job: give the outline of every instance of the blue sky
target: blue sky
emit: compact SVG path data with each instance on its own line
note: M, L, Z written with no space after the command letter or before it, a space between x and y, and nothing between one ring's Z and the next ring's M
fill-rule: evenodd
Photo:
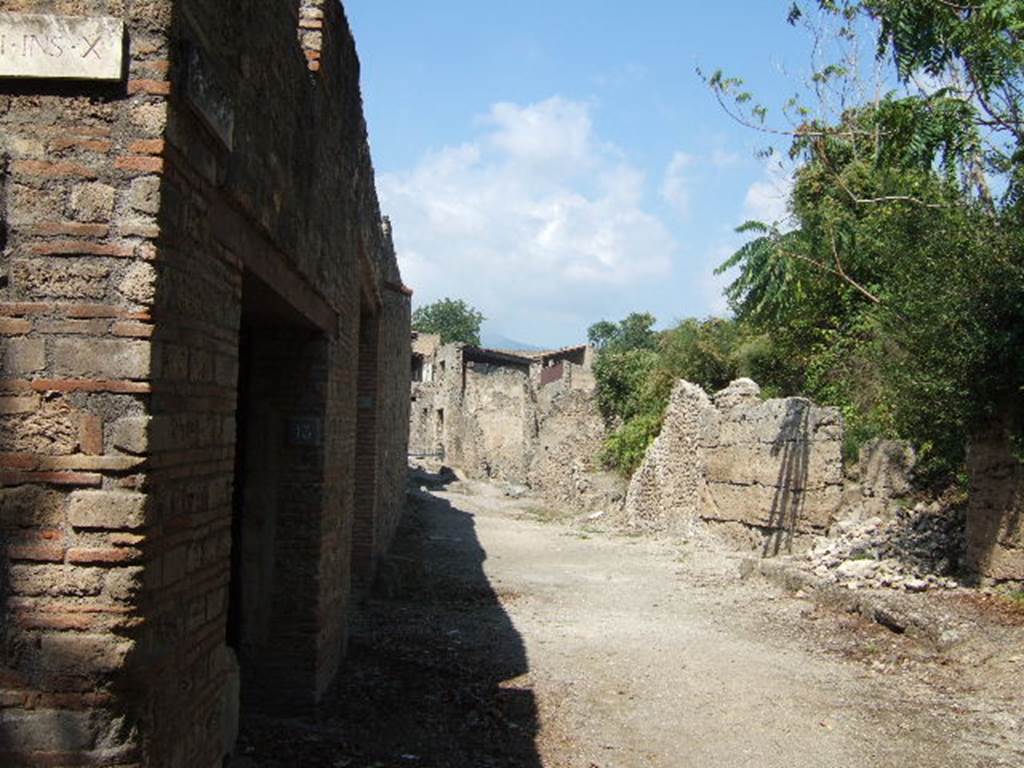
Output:
M525 0L515 3L443 0L427 3L349 0L345 4L362 62L362 88L382 209L392 217L404 279L416 291L415 306L446 296L464 299L486 314L488 331L544 347L584 341L587 326L600 319L618 319L633 311L651 311L663 327L681 318L723 312L722 281L711 272L740 242L732 230L746 219L782 217L787 176L754 155L768 139L737 124L721 110L694 70L720 68L742 76L769 104L782 104L810 68L808 36L784 23L788 1L598 3L591 0Z

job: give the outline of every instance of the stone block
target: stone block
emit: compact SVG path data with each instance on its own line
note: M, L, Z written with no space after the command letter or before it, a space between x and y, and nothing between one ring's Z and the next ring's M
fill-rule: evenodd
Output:
M56 675L67 675L95 679L120 669L135 643L109 635L100 635L68 633L42 635L39 642L39 661L45 670Z
M79 221L91 222L108 221L112 216L115 200L115 190L112 186L97 182L92 182L75 185L72 189L70 205L74 218Z
M875 439L865 443L860 449L858 463L858 476L865 496L888 498L897 498L905 495L911 491L911 476L916 460L915 452L909 444L903 441Z
M15 377L40 371L45 367L45 340L34 338L20 338L6 338L0 339L0 370L5 376Z
M707 476L709 481L770 486L785 485L794 489L817 488L842 482L842 463L840 443L832 441L822 442L810 442L800 441L784 443L777 450L760 443L725 446L707 451Z
M13 282L20 293L30 298L98 299L104 297L111 268L89 259L65 258L59 259L14 260L11 266Z
M842 500L842 486L832 486L806 491L756 485L737 485L726 483L708 483L708 492L712 502L701 507L701 517L711 520L733 521L764 528L791 529L802 532L827 529Z
M36 486L27 485L0 489L0 528L21 527L34 527L55 526L62 523L64 515L63 509L65 498L63 494L45 490Z
M149 104L143 103L133 106L129 114L129 119L132 124L146 133L153 136L157 136L162 134L167 124L167 104L162 102L155 104Z
M122 379L148 379L151 374L151 347L149 342L120 339L59 339L54 342L54 367L58 374L71 377L92 377Z
M124 417L115 422L112 431L113 444L117 448L126 452L139 455L146 453L149 445L149 431L152 417L139 416L137 417Z
M7 416L0 418L0 452L23 453L36 453L50 455L65 455L73 452L78 444L78 418L63 398L44 400L39 409L30 413Z
M68 519L71 525L76 528L121 529L135 530L144 526L146 522L147 498L145 494L130 491L80 490L71 494L68 510Z
M38 564L11 566L9 574L9 583L14 594L26 596L43 596L58 597L65 596L82 597L99 595L104 586L105 570L94 568L83 568L59 565Z
M138 177L132 181L128 193L128 204L132 209L143 213L154 214L158 213L160 202L160 192L161 178L156 176Z
M968 547L968 561L972 569L990 579L997 581L1024 582L1024 549L997 545L981 552L977 552Z
M19 751L25 754L38 753L66 753L85 752L91 749L96 737L92 716L88 711L33 709L0 709L0 752Z
M117 290L128 299L139 304L151 305L155 299L156 277L156 271L152 264L145 262L135 262L127 268L118 283Z
M0 416L29 413L35 411L39 406L39 395L31 394L33 395L21 395L9 397L0 397Z
M132 601L142 591L144 584L144 568L136 566L111 569L106 572L105 587L107 596L111 599L122 602Z

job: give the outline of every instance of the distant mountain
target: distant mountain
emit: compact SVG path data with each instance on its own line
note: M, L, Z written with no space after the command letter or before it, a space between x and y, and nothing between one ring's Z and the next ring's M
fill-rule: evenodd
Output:
M481 333L481 338L482 346L486 348L509 350L534 351L540 351L544 348L518 341L510 338L500 333L484 328Z

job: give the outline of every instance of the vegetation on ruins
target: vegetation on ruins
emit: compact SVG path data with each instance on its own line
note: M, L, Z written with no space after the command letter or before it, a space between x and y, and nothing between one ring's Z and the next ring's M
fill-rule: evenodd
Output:
M476 346L480 345L480 329L485 316L461 299L445 298L414 310L412 317L412 329L424 333L439 334L442 344L460 342Z
M717 72L705 78L723 106L741 121L789 142L788 157L795 165L786 223L747 222L739 229L752 238L719 267L737 274L727 291L734 319L689 320L660 335L658 347L626 393L621 372L610 395L603 393L611 377L599 372L612 362L598 364L603 406L616 428L604 459L629 472L658 428L671 378L681 376L713 389L733 375L751 375L772 395L802 394L841 407L847 421L849 450L873 435L907 438L917 445L928 480L945 481L958 474L969 434L997 414L1016 411L1018 433L1024 366L1024 188L1024 3L998 0L955 3L938 0L819 0L813 24L834 23L839 56L818 66L811 80L812 107L793 99L782 110L792 120L786 128L771 127L767 108L756 104L739 79ZM877 63L890 65L872 90L864 87L862 66L849 52L865 29L875 33ZM794 4L788 16L791 24L803 24L811 10Z
M739 325L733 320L714 318L702 321L687 319L668 331L658 332L652 330L656 320L651 314L633 313L620 322L600 321L588 330L588 339L599 351L594 367L599 407L606 420L613 428L602 457L605 464L629 474L638 466L648 445L660 431L664 413L673 384L677 378L684 378L711 390L725 386L734 377L748 373L742 356L748 354L748 348L738 342Z

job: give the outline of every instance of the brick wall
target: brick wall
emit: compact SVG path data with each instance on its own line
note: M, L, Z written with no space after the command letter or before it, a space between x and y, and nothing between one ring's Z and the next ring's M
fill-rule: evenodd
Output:
M352 531L360 286L399 298L393 311L382 310L382 339L401 335L402 391L407 392L408 296L386 287L402 283L376 201L358 86L358 62L340 3L322 3L316 65L311 67L308 4L272 2L240 4L237 0L14 1L3 10L116 15L127 22L128 82L113 86L0 81L0 198L3 218L0 293L0 523L3 533L0 591L0 763L219 766L232 716L228 693L238 684L226 643L234 632L249 698L292 706L313 703L331 681L343 653ZM243 431L265 430L263 464L277 469L266 481L277 502L270 508L245 507L244 485L259 462L259 447L238 452L239 358L242 329L255 333L245 394L268 418L242 423ZM250 549L235 548L235 568L269 585L270 602L231 607L250 622L230 629L233 524L249 534ZM382 438L380 481L396 479L398 434ZM289 443L296 419L321 425L320 444ZM239 454L254 462L236 488Z

